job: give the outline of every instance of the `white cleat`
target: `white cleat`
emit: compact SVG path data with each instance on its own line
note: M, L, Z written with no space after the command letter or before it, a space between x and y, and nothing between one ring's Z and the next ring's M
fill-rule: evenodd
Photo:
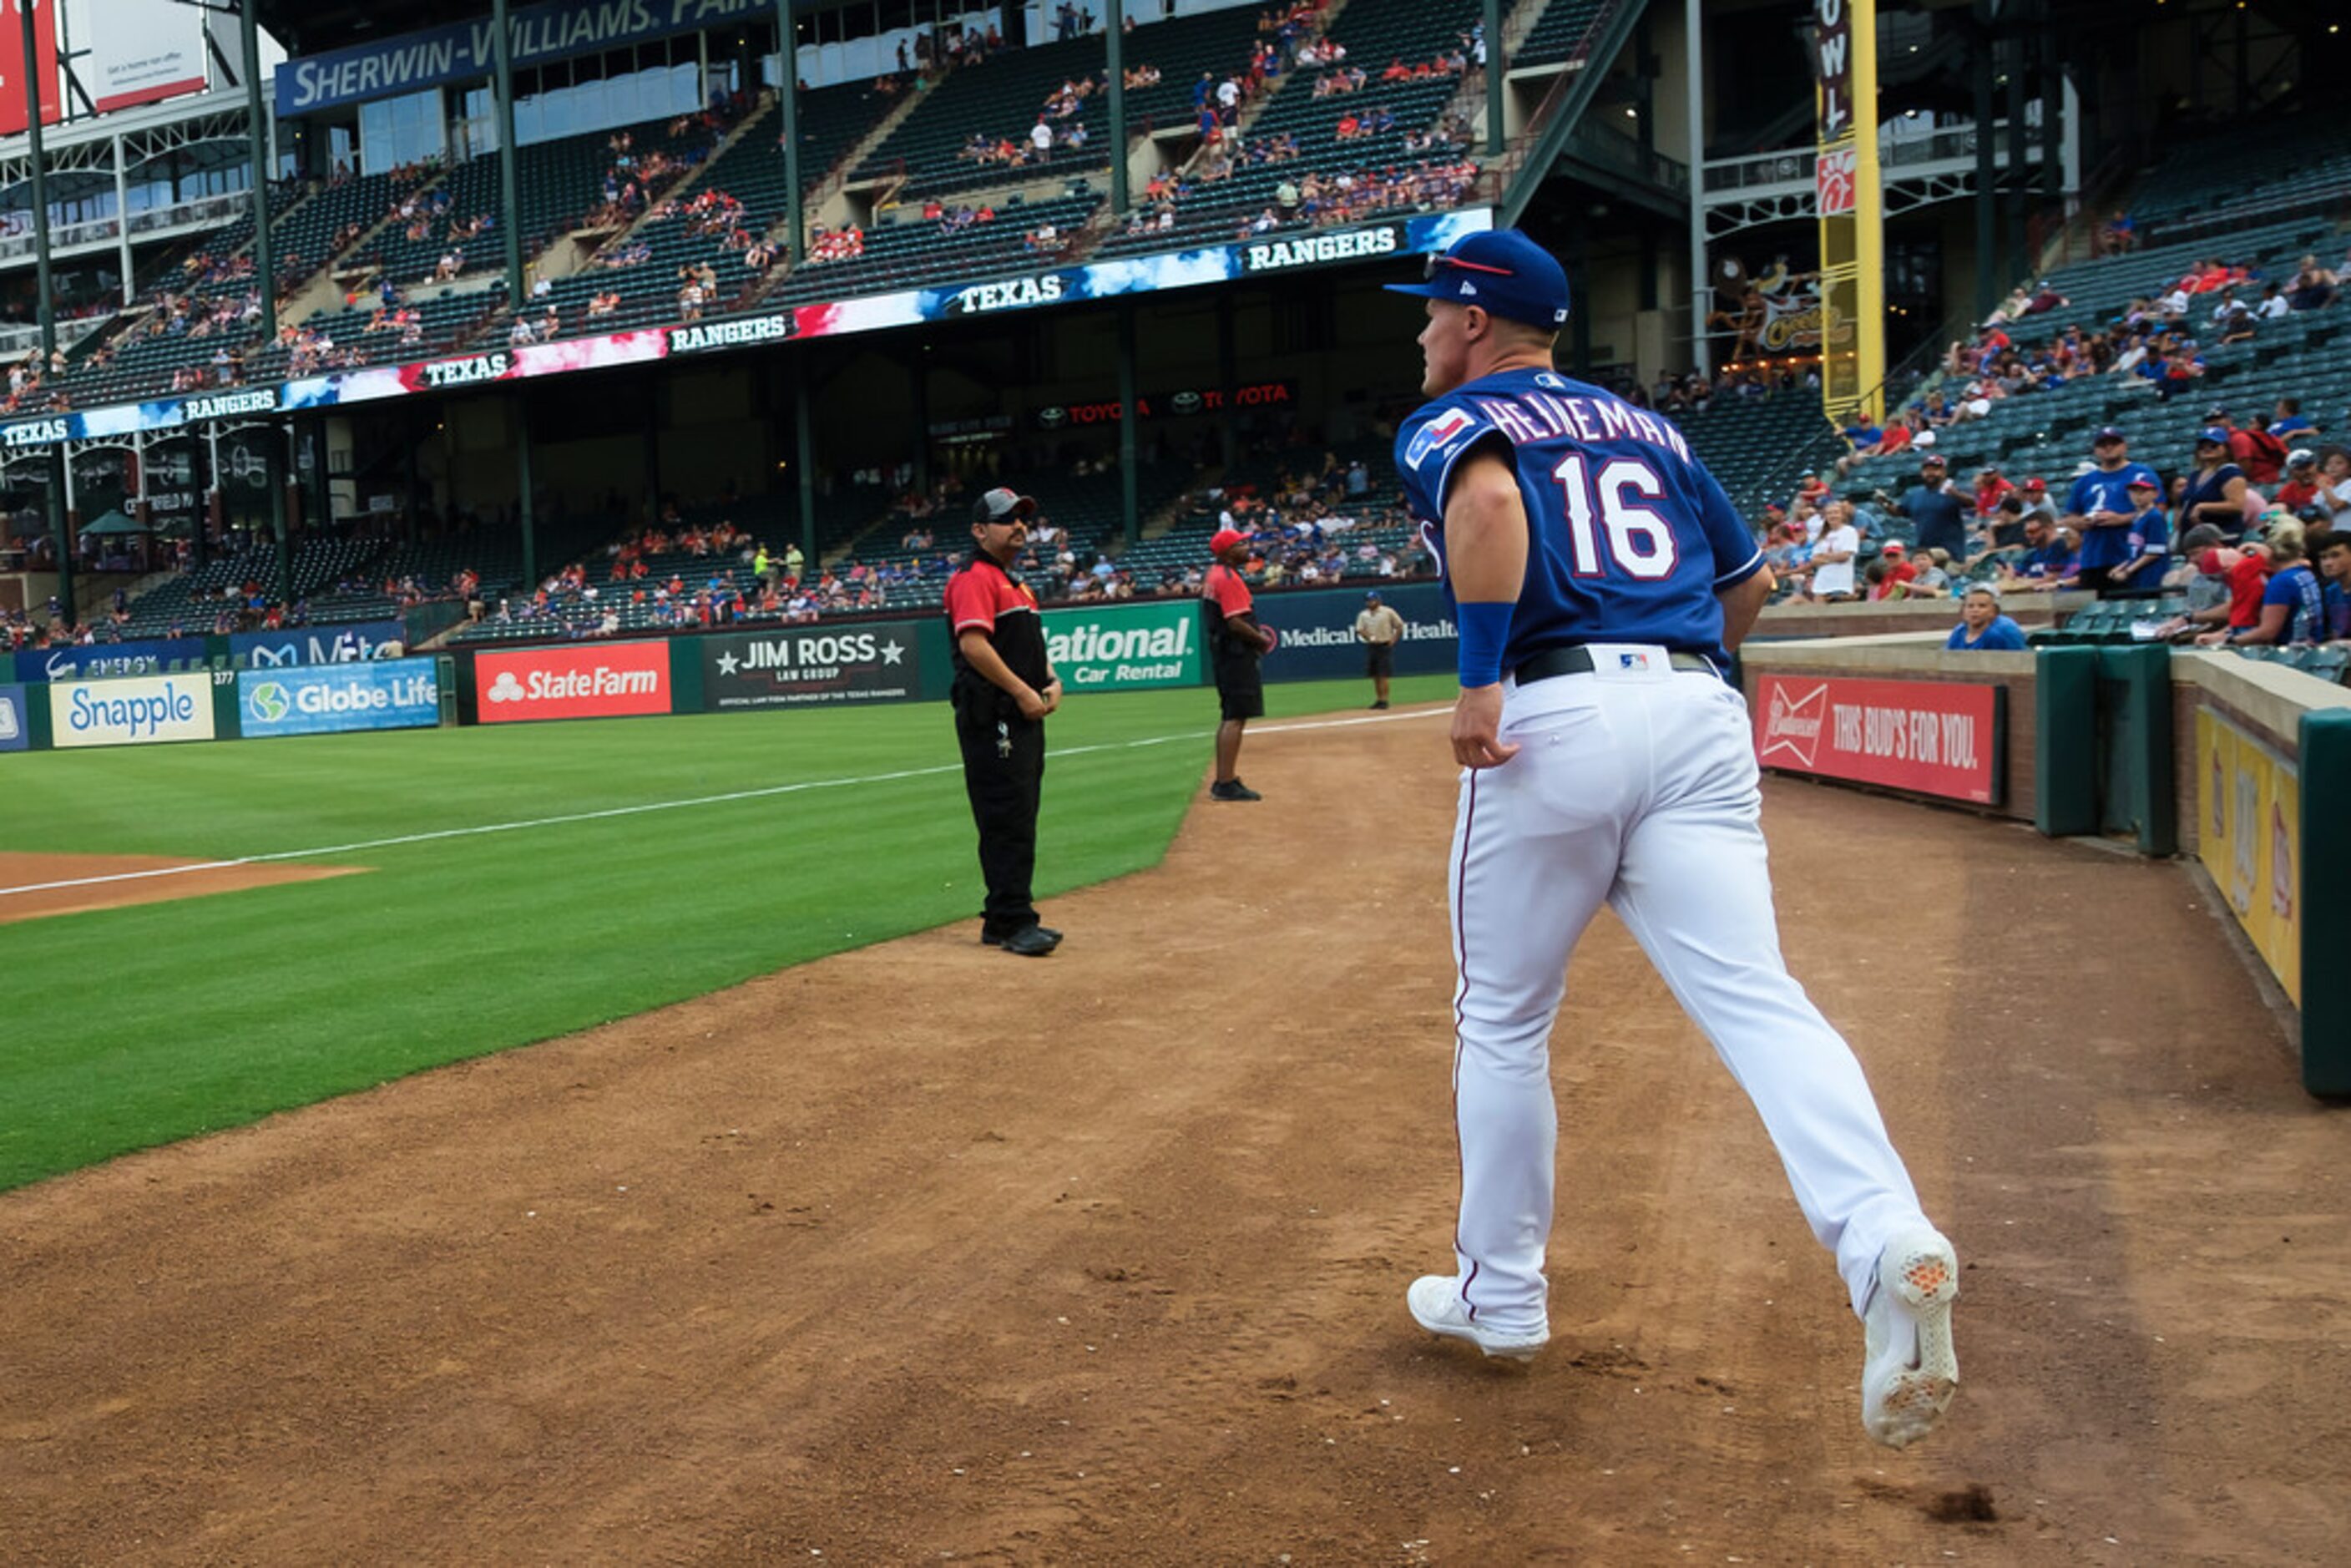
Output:
M1463 1340L1476 1345L1486 1357L1530 1362L1549 1340L1547 1327L1526 1333L1499 1332L1475 1321L1462 1302L1453 1276L1426 1276L1416 1281L1407 1291L1407 1305L1415 1320L1425 1329L1437 1335Z
M1878 1260L1877 1285L1865 1314L1866 1353L1862 1388L1862 1420L1871 1439L1899 1449L1932 1432L1949 1408L1957 1387L1958 1370L1950 1327L1950 1309L1959 1291L1958 1267L1952 1244L1930 1228L1899 1235L1888 1243Z

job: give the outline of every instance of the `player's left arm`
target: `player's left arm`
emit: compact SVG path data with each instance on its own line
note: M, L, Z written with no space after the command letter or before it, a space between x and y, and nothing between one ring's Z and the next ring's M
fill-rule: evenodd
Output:
M1771 570L1766 565L1717 594L1723 614L1723 648L1735 653L1749 632L1777 583Z
M1530 548L1528 517L1513 465L1497 451L1485 447L1465 455L1452 473L1445 499L1447 569L1456 599L1462 637L1459 668L1461 689L1452 721L1451 742L1457 760L1470 768L1494 768L1507 762L1520 748L1499 741L1503 694L1499 664L1511 615L1523 587Z

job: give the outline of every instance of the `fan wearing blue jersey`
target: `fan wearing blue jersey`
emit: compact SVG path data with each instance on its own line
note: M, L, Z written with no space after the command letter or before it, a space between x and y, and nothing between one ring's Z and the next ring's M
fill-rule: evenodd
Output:
M1448 878L1456 958L1454 1092L1462 1181L1453 1271L1415 1281L1406 1303L1422 1327L1502 1357L1529 1359L1548 1341L1545 1249L1552 1219L1556 1122L1548 1051L1571 951L1603 901L1615 910L1756 1104L1815 1235L1834 1254L1866 1335L1862 1419L1872 1438L1898 1448L1928 1433L1948 1408L1958 1381L1949 1319L1959 1275L1952 1247L1926 1219L1854 1054L1784 970L1759 819L1759 774L1746 703L1719 673L1772 589L1760 549L1729 501L1670 423L1552 370L1554 340L1570 305L1558 262L1522 233L1468 235L1429 262L1422 283L1389 287L1425 298L1423 406L1398 430L1395 465L1460 630L1452 753L1464 767Z

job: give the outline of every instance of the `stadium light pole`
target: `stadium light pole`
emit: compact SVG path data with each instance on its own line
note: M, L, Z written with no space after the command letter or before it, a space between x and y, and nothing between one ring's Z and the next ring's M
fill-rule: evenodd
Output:
M804 560L803 576L818 565L818 534L815 511L815 453L811 401L813 394L808 349L804 347L792 355L793 375L796 485Z
M519 319L527 301L523 274L522 238L517 219L519 213L513 107L512 53L508 17L508 0L493 0L496 116L497 116L500 183L503 215L500 226L503 234L509 311Z
M2025 120L2025 70L2031 56L2028 40L2020 33L2011 35L2006 52L2005 107L2008 121L2008 170L2009 175L2007 253L2003 270L2014 280L2035 264L2030 255L2028 225L2032 190L2027 165L2029 137Z
M510 316L519 321L528 302L524 283L513 104L512 48L508 18L508 0L493 0L494 97L498 127L498 152L507 288ZM527 387L519 390L514 404L516 422L515 446L517 495L517 515L525 579L529 585L538 582L530 426Z
M28 148L35 220L33 224L37 266L37 318L40 331L43 373L47 375L56 351L56 342L43 143L40 72L37 68L35 7L28 0L18 0L21 27L23 77L27 114ZM72 539L66 499L66 451L62 442L49 445L47 483L47 505L57 560L57 597L68 625L79 621L74 598Z
M1117 351L1120 407L1119 432L1123 533L1125 547L1130 549L1139 541L1139 480L1137 471L1137 426L1139 415L1135 372L1136 341L1134 309L1131 296L1122 296L1117 307Z
M1486 151L1489 156L1500 156L1505 149L1501 0L1484 0L1482 24L1487 122Z
M796 35L790 0L776 0L778 48L778 97L786 186L786 220L790 237L786 265L797 267L804 258L804 222L801 156L799 119Z
M257 270L263 342L273 343L277 333L274 245L268 208L268 125L260 77L256 7L259 0L243 0L239 12L240 43L246 90L251 188L256 226L255 254ZM278 598L290 604L293 584L287 531L286 456L289 428L266 423L263 444L264 481L267 493Z
M1110 188L1113 214L1123 217L1129 207L1126 121L1123 94L1123 44L1124 0L1107 0L1105 8L1106 26L1106 90L1108 94Z
M1993 122L1995 47L1991 27L1992 15L1991 0L1975 0L1974 12L1975 29L1971 52L1973 102L1976 133L1975 249L1976 298L1974 315L1979 325L1990 316L1998 297L1994 266L1997 184L1996 144Z
M1691 207L1689 252L1693 368L1701 375L1711 378L1710 349L1707 337L1709 287L1704 179L1705 124L1704 61L1701 0L1685 0L1685 102Z

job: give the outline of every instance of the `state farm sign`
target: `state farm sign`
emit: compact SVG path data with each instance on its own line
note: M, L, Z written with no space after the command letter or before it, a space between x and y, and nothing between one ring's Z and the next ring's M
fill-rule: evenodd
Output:
M1979 804L1999 804L2004 775L2003 691L1992 685L1854 679L1769 674L1758 676L1750 705L1759 763L1780 769L1892 788Z
M556 647L478 654L475 663L477 719L485 724L526 720L666 714L672 711L668 643L657 642Z

